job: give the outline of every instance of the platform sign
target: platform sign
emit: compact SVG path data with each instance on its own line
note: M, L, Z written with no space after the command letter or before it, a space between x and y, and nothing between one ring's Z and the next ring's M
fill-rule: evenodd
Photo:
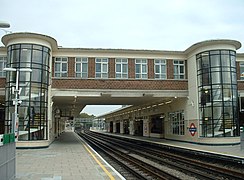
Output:
M189 132L190 132L193 137L197 131L197 129L194 123L191 123L189 130Z

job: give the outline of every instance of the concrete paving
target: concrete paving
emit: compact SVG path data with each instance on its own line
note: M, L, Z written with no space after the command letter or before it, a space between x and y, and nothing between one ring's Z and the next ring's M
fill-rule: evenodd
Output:
M109 177L101 167L94 159L89 152L85 149L84 144L76 134L72 131L67 131L62 133L60 137L51 144L50 147L42 149L16 149L16 180L84 180L103 180L111 179ZM121 179L121 177L106 164L96 155L96 157L102 164L112 175L116 179Z

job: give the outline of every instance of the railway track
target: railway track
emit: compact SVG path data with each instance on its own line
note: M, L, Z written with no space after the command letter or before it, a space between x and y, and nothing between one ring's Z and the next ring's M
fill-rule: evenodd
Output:
M108 156L120 166L128 172L129 176L125 179L184 179L192 177L199 179L244 179L244 174L243 172L218 166L202 161L194 159L173 153L156 148L152 147L149 145L140 145L140 143L131 142L102 134L99 134L91 132L87 132L79 135L86 140L89 144Z

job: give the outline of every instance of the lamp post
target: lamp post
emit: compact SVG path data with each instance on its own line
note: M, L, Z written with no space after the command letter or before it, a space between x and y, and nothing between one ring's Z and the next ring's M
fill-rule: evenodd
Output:
M20 70L22 72L32 72L32 69L28 68L4 68L3 71L10 72L16 72L16 80L14 94L15 92L15 98L13 100L13 104L15 105L14 112L14 118L12 120L12 133L15 133L15 137L18 138L18 122L19 124L18 115L18 104L21 103L21 102L18 97L19 92L20 94L19 85L19 74Z
M11 33L11 31L8 31L2 28L9 28L10 26L10 24L9 23L4 21L0 21L0 29L3 30L7 35L7 33Z

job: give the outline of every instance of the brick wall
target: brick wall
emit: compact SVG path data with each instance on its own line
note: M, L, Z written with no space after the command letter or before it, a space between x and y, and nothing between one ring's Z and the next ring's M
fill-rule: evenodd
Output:
M127 80L107 79L67 79L62 78L64 79L53 79L52 82L52 88L76 89L129 89L134 90L132 89L139 90L187 90L188 88L188 81L186 80L176 81L178 80Z
M174 73L173 60L167 60L167 79L174 79Z
M89 57L88 60L88 78L95 78L95 58L93 57Z
M148 59L148 79L154 79L154 59Z
M128 78L130 78L134 79L135 77L135 59L129 58L128 61Z
M69 57L68 60L68 77L75 77L75 57Z
M240 62L236 62L237 74L237 80L240 80Z
M115 78L115 58L109 58L108 61L108 77L111 78Z

